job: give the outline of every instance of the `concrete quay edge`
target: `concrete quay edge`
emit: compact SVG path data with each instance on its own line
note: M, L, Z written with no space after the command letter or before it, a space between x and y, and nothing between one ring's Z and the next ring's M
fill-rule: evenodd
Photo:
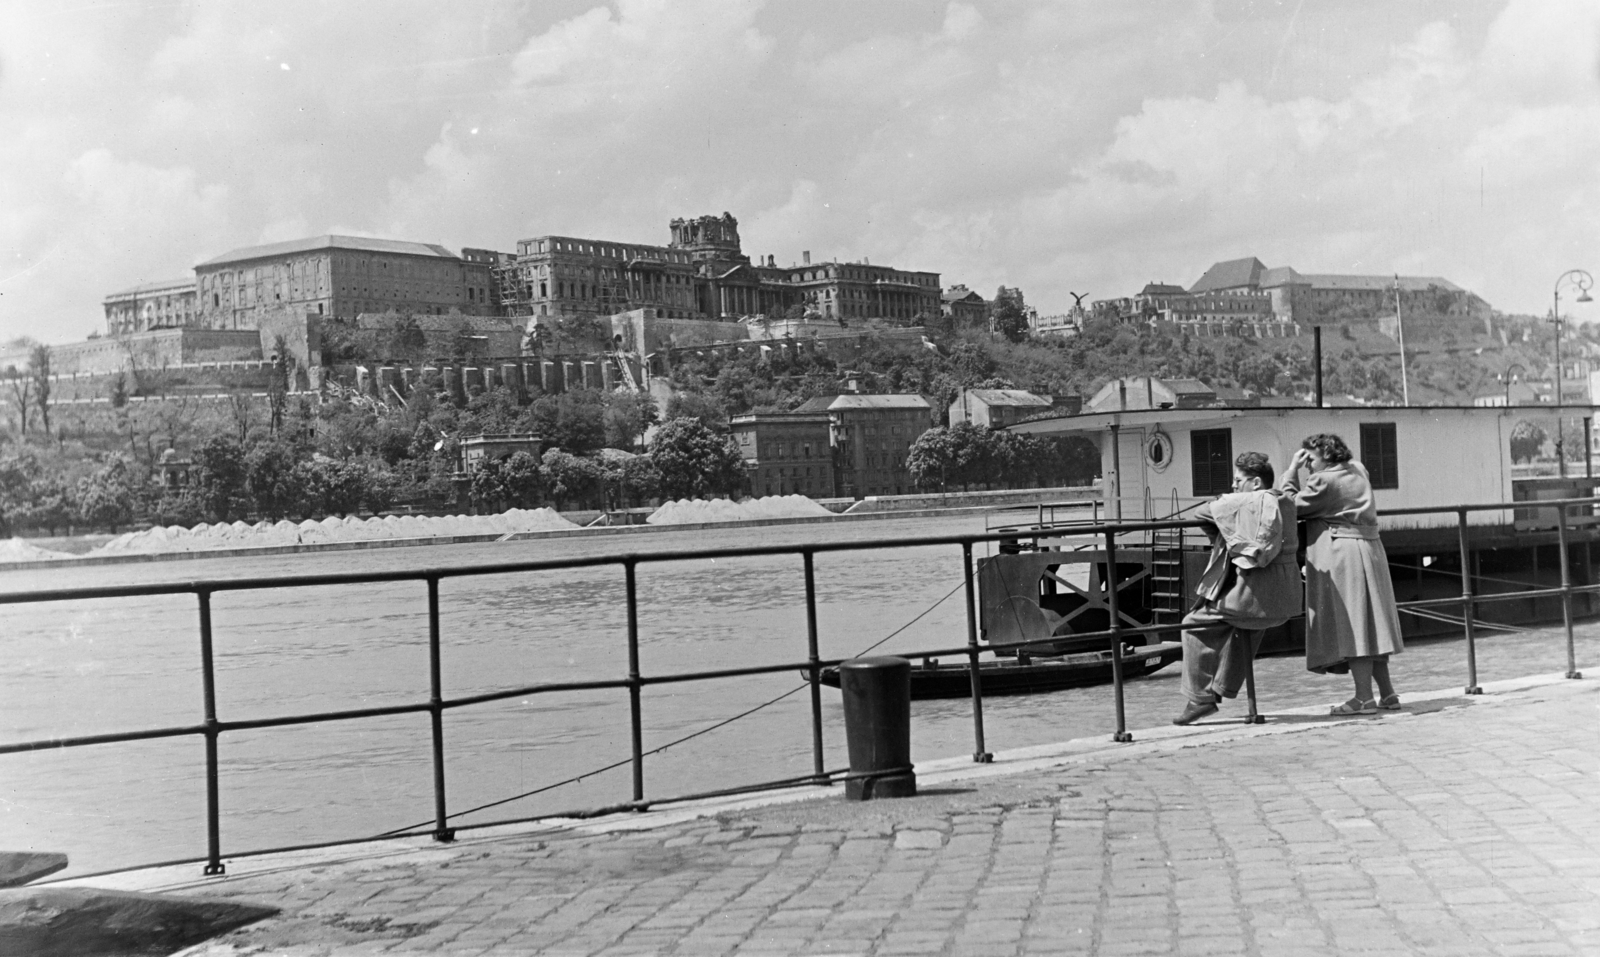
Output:
M582 835L650 831L710 817L837 797L844 793L838 787L804 787L685 802L669 802L642 814L623 812L595 819L556 818L463 831L452 844L440 844L424 838L381 840L307 850L224 859L228 872L220 877L201 877L198 863L137 869L104 875L44 881L35 886L90 886L105 889L150 892L203 890L234 880L332 865L354 870L381 869L398 863L422 865L451 862L465 849L506 838L543 833ZM1377 716L1330 718L1326 703L1313 706L1271 710L1266 724L1250 725L1230 716L1185 727L1167 726L1132 730L1132 742L1115 742L1106 734L995 752L991 763L977 763L968 754L923 762L916 766L919 787L1003 778L1078 764L1096 764L1258 737L1313 731L1352 722L1409 719L1410 711L1383 713ZM1503 703L1501 696L1571 681L1560 671L1482 683L1476 702L1493 705ZM1404 694L1405 705L1466 697L1460 687ZM1271 718L1309 718L1318 720L1275 722ZM1580 673L1600 672L1598 667L1579 667Z

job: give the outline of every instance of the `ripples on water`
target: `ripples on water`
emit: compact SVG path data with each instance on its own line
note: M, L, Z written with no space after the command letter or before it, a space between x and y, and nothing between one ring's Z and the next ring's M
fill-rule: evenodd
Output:
M426 591L422 582L219 593L213 599L218 713L225 720L424 701L428 694ZM178 596L3 607L7 653L0 663L0 738L6 741L199 723L201 706L195 598ZM221 740L224 851L372 834L432 820L429 720L421 714L225 733ZM79 871L204 854L204 744L196 737L0 757L0 847L67 851ZM441 589L442 673L447 698L537 683L622 678L627 670L624 578L620 566L443 580ZM647 675L804 660L807 651L803 580L799 556L658 562L638 566L641 669ZM981 517L762 528L265 557L224 558L0 574L0 590L283 574L426 567L649 550L873 539L983 531ZM627 694L619 689L529 696L446 712L447 780L452 811L496 801L623 760L630 754ZM817 555L819 640L824 658L855 655L926 610L961 583L960 549L948 547ZM656 797L805 774L811 770L809 695L801 690L767 709L646 760L646 793ZM645 748L655 748L801 686L797 671L729 680L647 686L642 693ZM1109 732L1114 724L1109 687L985 702L991 751ZM618 803L631 798L631 769L624 766L465 819L482 821ZM943 700L914 705L914 761L972 752L971 703ZM1260 661L1264 704L1299 704L1344 695L1342 683L1304 674L1295 658ZM965 640L964 601L958 592L878 650L885 653L959 644ZM1176 666L1127 688L1130 727L1163 723L1180 706ZM1460 653L1448 647L1402 660L1412 687L1457 683ZM847 764L837 692L823 689L827 767ZM1537 670L1506 640L1502 676ZM1554 670L1561 655L1545 640L1540 652ZM1486 649L1485 681L1502 663Z

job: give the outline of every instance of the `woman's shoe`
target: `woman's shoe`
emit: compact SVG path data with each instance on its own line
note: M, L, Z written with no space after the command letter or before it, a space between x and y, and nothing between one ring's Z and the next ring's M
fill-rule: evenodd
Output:
M1396 693L1381 697L1377 702L1377 707L1382 710L1387 710L1394 711L1401 710L1400 696Z
M1335 716L1376 715L1378 709L1375 701L1353 698L1344 703L1331 708L1329 714Z

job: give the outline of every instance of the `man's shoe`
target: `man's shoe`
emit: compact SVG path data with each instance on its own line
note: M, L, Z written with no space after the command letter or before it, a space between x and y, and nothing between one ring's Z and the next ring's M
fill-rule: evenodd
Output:
M1173 724L1181 726L1189 725L1198 720L1217 712L1219 707L1214 701L1204 703L1190 703L1180 715L1173 720Z

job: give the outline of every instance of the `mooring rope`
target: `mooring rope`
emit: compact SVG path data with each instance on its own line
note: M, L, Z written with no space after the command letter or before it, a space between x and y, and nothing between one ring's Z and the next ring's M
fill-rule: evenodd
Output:
M449 814L447 820L462 817L543 793L630 764L635 759L631 756L622 760L519 794ZM681 744L726 726L780 702L811 685L807 681L779 695L738 714L705 727L653 749L641 753L641 757L653 756ZM952 589L913 618L888 635L857 653L856 657L867 654L899 635L936 609L967 584L966 575ZM435 822L430 819L380 833L376 837L381 838L422 827Z

